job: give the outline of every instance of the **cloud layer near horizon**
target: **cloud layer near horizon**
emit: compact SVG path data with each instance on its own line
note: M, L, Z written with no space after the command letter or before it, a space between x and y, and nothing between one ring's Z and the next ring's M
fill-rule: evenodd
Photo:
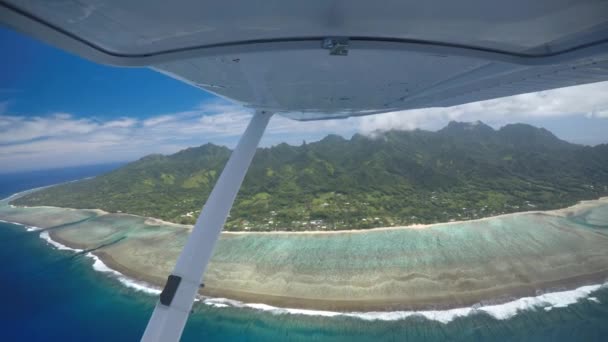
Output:
M122 118L109 120L77 117L77 113L55 113L44 116L16 116L9 113L10 106L5 102L0 104L0 172L23 169L44 168L132 160L150 153L172 153L187 147L200 145L209 142L233 146L247 125L252 113L243 107L218 101L203 104L188 111L164 114L142 119L127 115ZM451 120L466 121L481 120L495 127L514 122L529 122L536 123L562 117L593 118L608 122L608 82L593 84L515 96L452 107L402 111L356 118L310 122L296 122L277 115L272 119L262 142L263 147L283 142L298 144L303 140L317 140L330 133L340 134L348 137L357 132L366 134L393 129L408 130L419 128L434 130L443 127ZM589 140L596 143L607 142L608 137L599 137Z

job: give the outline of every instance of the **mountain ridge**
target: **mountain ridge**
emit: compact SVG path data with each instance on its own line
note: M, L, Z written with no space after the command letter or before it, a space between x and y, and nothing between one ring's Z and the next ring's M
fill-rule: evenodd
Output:
M356 134L349 139L336 135L329 135L321 140L296 146L284 144L258 149L226 225L227 230L272 230L351 229L480 218L504 213L535 209L553 209L571 205L580 200L596 198L608 194L608 144L592 147L573 144L561 140L547 130L523 124L511 124L496 130L482 122L466 123L452 121L437 133L423 130L377 132L372 137ZM119 211L181 223L193 223L230 154L230 149L209 143L165 156L146 156L119 169L96 178L58 186L33 193L13 201L15 205L49 205L78 208L99 208L111 212Z

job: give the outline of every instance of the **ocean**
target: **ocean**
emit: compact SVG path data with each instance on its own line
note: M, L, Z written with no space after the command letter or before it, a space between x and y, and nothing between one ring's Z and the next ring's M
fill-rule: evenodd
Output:
M322 313L297 314L255 306L264 310L197 303L184 332L182 341L287 341L404 341L608 341L608 287L603 287L589 295L574 299L560 294L552 307L534 307L523 301L517 306L524 309L513 314L513 307L497 306L491 314L478 310L463 317L449 312L392 317L388 314L381 315L382 320L373 320L374 315L361 315L365 318L341 316L328 317ZM0 261L2 265L0 323L0 341L138 341L156 302L156 296L128 287L107 273L97 272L93 267L94 260L86 256L54 248L41 238L39 232L25 230L24 226L0 222ZM77 168L17 175L0 175L0 199L18 191L91 176L110 170L113 166Z

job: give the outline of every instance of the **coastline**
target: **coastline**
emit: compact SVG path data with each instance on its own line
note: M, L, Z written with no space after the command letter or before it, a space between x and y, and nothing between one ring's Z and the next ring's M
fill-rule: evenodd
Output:
M608 279L608 268L602 271L567 278L505 289L460 295L456 298L427 298L419 301L408 299L403 302L397 302L393 299L387 301L373 300L364 301L341 300L317 300L310 298L287 297L207 287L201 293L203 303L219 307L226 306L244 307L280 313L308 314L334 316L339 315L352 315L365 319L388 319L392 317L404 318L413 315L422 315L432 317L455 317L483 311L487 308L496 308L499 312L511 307L542 307L549 308L553 305L560 305L560 298L555 299L556 303L548 306L542 306L547 302L544 298L552 293L568 293L568 298L574 296L580 299L590 294L589 288L597 289ZM102 250L85 254L94 259L93 268L97 271L106 273L115 278L125 285L141 291L157 294L164 284L165 278L151 276L123 265L114 259L111 254ZM253 236L258 235L345 234L408 230L418 230L432 227L462 224L464 222L449 222L420 226L374 228L368 230L305 232L223 232L229 236L249 235ZM569 216L585 210L589 206L595 206L600 202L607 202L608 196L596 200L580 202L573 206L549 211L536 211L505 214L493 217L464 221L465 223L482 222L496 218L515 217L521 215L540 214L559 217ZM54 230L48 230L48 242L53 241L55 249L60 245L73 250L84 250L88 246L61 238ZM146 225L158 225L162 220L143 218ZM537 288L547 289L550 293L539 294ZM166 225L187 228L183 225L169 223ZM103 212L95 210L102 215L117 215ZM122 216L142 217L128 214L118 214ZM589 292L582 297L581 292ZM26 226L29 230L36 227Z
M575 215L585 210L590 206L594 207L601 202L608 205L608 196L590 200L584 200L568 207L543 211L544 210L519 211L521 212L508 213L468 220L455 220L444 222L425 224L415 224L404 226L398 226L378 227L363 229L347 229L327 231L328 230L317 230L295 231L284 230L262 231L222 231L221 234L235 235L248 234L283 234L294 235L301 234L305 235L353 233L364 233L376 231L384 231L408 229L425 229L437 227L442 227L466 223L482 222L499 218L506 218L532 214L545 215L560 217L565 217ZM192 229L194 225L180 224L152 217L147 217L126 213L111 213L99 208L89 208L79 209L49 206L38 206L34 207L20 206L16 206L16 208L48 208L68 210L86 210L95 212L101 215L117 215L143 218L145 223L151 226L156 225L163 225L180 228ZM9 197L15 196L16 194Z
M342 309L333 307L321 308L292 308L287 305L290 301L269 301L273 304L267 304L266 298L261 298L256 294L235 299L229 299L222 296L213 297L213 291L196 299L202 303L218 308L231 307L250 309L269 312L276 314L289 314L313 316L332 317L342 316L368 320L392 321L405 319L414 316L421 316L431 320L446 324L457 318L477 314L487 314L498 320L502 320L510 318L524 310L542 309L547 312L557 308L566 307L584 299L597 303L597 298L591 296L595 291L608 287L607 272L602 274L603 281L595 281L593 276L588 279L578 279L583 282L574 287L577 282L574 278L570 288L561 281L555 283L555 291L550 291L530 294L529 289L524 289L515 296L492 301L474 301L464 304L451 307L423 306L418 308L385 310L357 310L346 307ZM94 260L93 269L98 272L107 273L121 282L125 286L152 295L158 295L164 282L157 278L143 277L117 263L107 253L100 252L86 254ZM74 252L82 252L76 246L70 247L68 242L54 236L57 240L51 245L60 250L70 250ZM311 299L302 299L307 302Z
M160 295L161 289L153 285L152 282L148 282L129 277L124 273L107 265L107 261L104 262L103 253L86 252L84 255L94 260L92 267L95 271L108 274L114 278L118 279L124 286L139 291L153 295ZM79 246L73 243L72 244L56 236L53 236L52 232L44 231L40 234L40 238L44 240L58 250L63 250L75 253L82 253L85 251L83 246Z
M536 288L555 289L547 292L558 292L566 290L574 290L581 287L601 285L608 283L608 264L606 269L600 272L553 281L549 281L542 284L532 284L515 288L509 288L507 297L504 290L499 288L494 291L488 291L484 293L477 293L456 299L452 298L428 298L418 301L413 301L409 298L400 303L393 300L384 301L374 300L363 301L357 300L338 300L334 301L277 296L207 287L199 291L200 296L215 298L223 298L244 303L262 303L271 307L336 312L383 312L406 311L423 311L434 310L443 311L475 306L481 303L488 305L499 305L508 303L521 298L538 296ZM162 289L166 279L144 274L128 268L113 259L111 255L102 251L93 253L109 268L137 282L148 284L149 288ZM77 250L77 246L70 246L69 242L52 235L56 242Z
M426 229L436 227L441 227L465 223L482 222L499 218L505 218L531 214L549 215L553 216L564 217L572 215L585 210L590 205L595 206L599 202L604 202L608 205L608 196L590 200L584 200L568 207L543 211L541 210L523 211L511 213L507 213L475 219L465 220L455 220L444 222L425 224L416 224L405 226L399 226L377 227L365 229L350 229L330 231L287 231L283 230L266 232L254 231L242 232L224 231L221 233L230 234L271 234L275 233L280 234L329 234L352 233L364 233L372 231L400 230L403 229ZM161 220L157 221L166 222Z

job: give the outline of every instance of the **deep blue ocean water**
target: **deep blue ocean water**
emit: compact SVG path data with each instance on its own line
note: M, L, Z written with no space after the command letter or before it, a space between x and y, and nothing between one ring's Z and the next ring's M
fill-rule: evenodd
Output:
M92 259L52 248L34 232L28 232L21 226L0 222L0 300L0 341L138 341L156 302L156 297L123 287L117 280L92 270ZM262 341L266 340L331 341L608 341L608 288L592 294L599 302L584 299L576 304L563 308L555 308L548 312L542 309L527 310L505 320L498 320L485 314L457 318L447 324L416 317L398 321L366 321L355 318L336 317L332 318L284 314L280 315L248 309L232 308L214 308L200 304L196 305L184 333L183 341ZM83 168L80 173L74 168L54 172L30 173L30 176L0 175L0 197L5 197L17 191L90 176L112 169L106 166Z
M125 163L107 163L109 164L92 165L55 169L31 171L7 173L0 173L0 199L4 198L18 192L30 189L59 183L76 180L101 174L116 169Z

